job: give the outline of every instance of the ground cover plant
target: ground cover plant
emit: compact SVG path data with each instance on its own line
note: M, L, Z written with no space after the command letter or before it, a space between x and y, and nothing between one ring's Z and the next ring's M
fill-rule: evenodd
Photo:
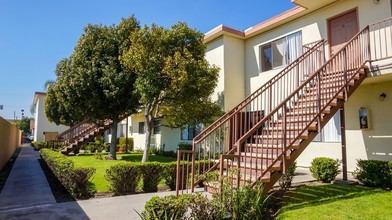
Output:
M74 163L74 167L93 167L97 170L92 177L91 183L90 187L98 192L109 192L109 182L105 178L106 170L115 165L120 164L135 162L140 163L142 157L142 153L118 153L117 155L119 159L117 160L103 160L95 159L94 154L92 153L90 154L80 154L77 156L69 157ZM149 159L150 162L156 162L167 163L175 160L174 158L170 158L161 156L151 155ZM103 154L102 157L104 158L108 154ZM161 185L164 185L163 181Z
M284 196L284 204L277 219L392 219L392 192L377 188L370 188L358 185L326 184L314 185L299 187L295 190L290 192Z

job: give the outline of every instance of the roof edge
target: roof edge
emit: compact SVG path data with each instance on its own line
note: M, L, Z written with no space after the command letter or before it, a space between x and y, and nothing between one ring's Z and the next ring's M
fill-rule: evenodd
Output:
M229 27L222 24L218 26L206 33L204 37L204 42L206 43L211 41L221 36L226 35L227 35L239 38L243 38L245 37L245 33L242 31L232 28Z
M204 37L204 42L207 43L223 35L227 35L243 39L246 39L266 30L271 29L274 25L278 25L283 22L283 21L301 13L307 9L300 6L296 6L292 8L262 22L252 27L251 27L244 31L240 31L223 25L219 25L219 26L206 33Z

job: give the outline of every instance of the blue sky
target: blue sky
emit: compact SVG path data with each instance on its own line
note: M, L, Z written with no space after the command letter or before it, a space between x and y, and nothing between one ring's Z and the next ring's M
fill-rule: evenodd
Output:
M0 116L7 119L14 119L14 110L20 119L22 108L30 118L30 106L33 100L34 92L39 91L44 91L43 85L46 80L55 79L54 70L59 60L70 56L77 41L83 32L83 28L88 24L118 24L121 19L134 14L142 25L154 23L162 26L169 27L178 21L182 21L204 33L221 24L240 30L244 30L295 6L288 0L271 1L263 0L250 0L246 1L232 0L199 0L195 1L173 0L112 0L108 1L96 0L0 0L0 105L5 106L0 112Z

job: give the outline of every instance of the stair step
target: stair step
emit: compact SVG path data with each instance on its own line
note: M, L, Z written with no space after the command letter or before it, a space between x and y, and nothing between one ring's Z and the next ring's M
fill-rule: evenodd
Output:
M313 109L309 108L311 109L302 108L298 108L294 109L290 110L291 111L287 113L287 116L295 116L310 115L314 115L319 112L317 112ZM325 109L324 109L322 113L325 114L330 114L330 107L329 107Z
M299 100L298 99L294 105L295 106L308 107L313 108L311 107L316 107L317 109L318 105L316 101L310 102L308 100L300 99ZM334 107L337 106L338 100L339 99L334 99L330 104L330 106Z
M278 139L282 138L282 134L278 132L276 134L268 135L256 135L255 139L256 138L257 138L261 140L265 139L269 140L267 139ZM305 132L299 135L300 140L301 139L307 139L308 137L308 132ZM289 134L284 136L288 138L288 139L292 139L297 138L297 135L290 134L292 133L290 131Z
M286 129L288 131L302 130L308 123L298 123L300 124L292 125L288 125ZM282 131L283 129L282 123L278 124L275 125L277 126L272 126L265 128L265 130L270 131ZM317 126L317 122L312 122L308 128L309 131L317 131L318 127Z
M240 162L239 165L237 161L232 161L232 162L227 164L227 167L230 168L238 168L241 174L254 175L256 176L261 174L267 167L271 165L271 163L255 164L257 163ZM281 164L280 166L281 161L277 161L274 165L271 166L272 171L277 171L281 170Z

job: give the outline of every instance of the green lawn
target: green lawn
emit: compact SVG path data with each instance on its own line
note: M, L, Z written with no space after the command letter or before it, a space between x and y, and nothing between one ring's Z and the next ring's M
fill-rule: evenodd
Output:
M92 182L91 188L99 192L109 192L108 185L110 184L106 180L104 176L107 169L112 166L121 163L140 162L142 158L142 153L133 153L129 154L117 153L117 158L122 158L118 160L99 160L94 158L94 154L80 154L77 156L69 157L74 163L75 167L93 167L97 169L91 180ZM166 162L175 161L175 159L173 158L159 156L151 155L149 157L149 161ZM106 153L103 157L107 156Z
M327 184L325 185L305 186L288 193L284 199L287 203L283 205L281 212L278 216L277 219L347 219L392 219L392 192L374 188L369 188L361 186L356 186L332 184Z

